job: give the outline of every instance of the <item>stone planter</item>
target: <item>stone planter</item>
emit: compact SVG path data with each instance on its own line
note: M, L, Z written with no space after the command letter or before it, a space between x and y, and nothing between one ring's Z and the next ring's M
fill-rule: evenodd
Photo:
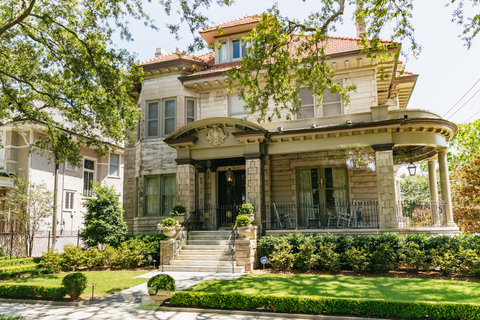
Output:
M148 290L148 292L150 296L150 300L157 302L161 304L165 301L164 300L171 298L174 293L175 292L164 290L160 290L160 289L155 293L155 288L149 287Z
M253 222L255 218L255 213L251 213L249 214L246 215L251 219L251 222Z
M185 215L180 215L178 216L173 216L174 219L180 224L182 224L185 220Z
M169 230L164 230L162 231L164 235L168 237L169 238L173 238L176 234L176 230L174 229L167 229Z
M249 234L251 233L252 227L251 225L247 226L241 226L237 227L237 230L241 238L248 238Z

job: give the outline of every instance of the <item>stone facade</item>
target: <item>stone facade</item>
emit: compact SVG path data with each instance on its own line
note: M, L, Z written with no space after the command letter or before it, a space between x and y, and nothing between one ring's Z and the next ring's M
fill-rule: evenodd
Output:
M386 150L384 151L376 151L376 162L377 176L378 194L379 218L380 228L398 228L398 224L396 216L396 202L395 181L393 169L393 150Z

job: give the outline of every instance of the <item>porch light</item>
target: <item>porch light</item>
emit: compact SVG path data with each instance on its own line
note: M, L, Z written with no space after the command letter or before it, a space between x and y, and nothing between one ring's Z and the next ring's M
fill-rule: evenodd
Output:
M233 173L230 168L229 168L227 172L225 174L227 182L232 182L233 180Z
M410 177L411 176L415 176L416 174L416 165L415 165L411 162L408 166L407 168L409 172Z

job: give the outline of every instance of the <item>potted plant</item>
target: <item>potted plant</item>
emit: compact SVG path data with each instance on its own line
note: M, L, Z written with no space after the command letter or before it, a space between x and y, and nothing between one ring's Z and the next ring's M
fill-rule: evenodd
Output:
M249 216L243 214L239 214L236 219L237 229L239 234L242 238L246 238L247 236L251 231L251 220Z
M240 209L240 214L242 215L246 215L250 217L251 221L255 221L254 220L255 213L254 215L255 208L253 204L249 203L243 203Z
M173 218L166 218L162 220L162 222L157 225L157 228L166 236L170 238L174 237L176 235L176 231L179 225L179 223Z
M166 274L159 274L149 279L147 283L147 287L149 295L154 301L162 303L166 299L170 298L175 290L176 290L175 281L172 277Z
M183 223L184 221L186 210L186 209L184 206L180 205L175 205L172 209L170 213L171 216L179 223Z

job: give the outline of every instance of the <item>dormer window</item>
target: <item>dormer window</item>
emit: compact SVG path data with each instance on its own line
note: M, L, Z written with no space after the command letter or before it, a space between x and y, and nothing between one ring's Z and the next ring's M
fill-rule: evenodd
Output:
M217 46L217 63L221 63L239 60L245 55L246 42L242 40L237 38L238 39L230 39L223 41L218 42L219 46Z

